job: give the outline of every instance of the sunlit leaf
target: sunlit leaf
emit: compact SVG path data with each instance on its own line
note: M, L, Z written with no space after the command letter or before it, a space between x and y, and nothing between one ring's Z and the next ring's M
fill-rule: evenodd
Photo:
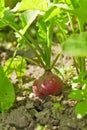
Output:
M75 108L75 113L77 114L77 118L81 118L87 114L87 101L83 101L83 102L78 103Z
M74 8L80 7L79 6L79 1L77 0L70 0Z
M12 106L15 99L15 95L13 86L10 81L9 81L5 75L5 74L1 66L0 67L0 111L3 111L8 109Z
M51 19L55 16L59 14L60 10L58 7L54 6L53 6L49 8L50 9L46 11L44 17L44 21L46 22Z
M0 28L3 28L8 25L5 23L0 19Z
M20 18L22 23L23 30L23 34L24 34L31 24L36 18L39 13L39 11L37 10L28 10L20 14Z
M36 10L45 11L47 8L48 4L47 0L22 0L22 2L20 4L19 11L26 10Z
M81 26L85 25L83 24L87 22L87 0L79 0L79 7L73 10L74 14L78 17L81 25L79 26Z
M85 98L84 91L82 90L74 90L67 96L70 98L74 100L84 100Z
M54 102L56 103L53 103L54 108L55 108L59 109L64 110L64 107L60 104L58 102Z
M79 0L80 6L84 8L84 7L87 8L87 0Z
M71 0L66 0L66 3L70 5L71 4Z
M71 9L67 4L63 3L58 3L60 4L52 4L55 6L59 8L59 9L63 9L65 11L71 11Z
M26 60L20 56L16 56L15 58L9 58L6 62L4 67L4 71L6 71L8 72L6 73L9 78L12 74L14 70L15 72L16 70L17 76L21 77L19 76L23 76L26 69ZM8 69L9 70L7 70L7 69Z
M65 41L62 47L63 48L63 52L67 54L67 55L76 56L81 56L82 57L87 56L87 32L81 32L83 33L73 35Z
M0 0L0 18L3 13L5 9L5 4L4 0Z
M37 35L38 39L40 42L45 44L46 42L46 24L43 19L42 16L38 21L37 23L38 31Z
M14 12L12 12L12 11L8 9L9 10L7 10L4 12L2 20L6 22L8 26L9 25L12 26L17 29L19 29L19 27L18 23L16 23L15 19L16 21Z

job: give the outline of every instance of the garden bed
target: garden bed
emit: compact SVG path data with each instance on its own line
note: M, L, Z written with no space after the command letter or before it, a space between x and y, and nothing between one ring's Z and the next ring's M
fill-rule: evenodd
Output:
M45 98L39 99L41 98L36 97L32 91L32 84L35 78L39 77L43 74L44 70L41 68L35 65L28 63L27 65L27 69L25 75L22 80L22 85L20 85L20 81L15 75L15 74L12 75L11 80L13 82L16 94L16 100L12 108L4 113L4 118L0 112L0 130L87 130L87 119L85 118L81 119L77 119L76 115L74 112L74 108L76 104L76 101L74 101L68 98L68 94L70 93L71 89L71 84L70 86L68 81L66 84L67 76L67 74L64 80L65 81L64 83L62 92L59 95L55 96L49 96ZM72 59L71 59L67 57L61 57L64 59L59 58L59 59L56 65L61 69L61 63L62 59L64 64L65 62L65 67L68 69L73 64ZM1 64L4 64L5 60L10 57L10 56L12 52L10 51L2 50L0 54ZM53 46L53 57L51 58L54 58L57 53L59 48L57 44L56 46ZM61 105L59 108L58 104L62 104ZM70 79L72 77L71 75Z

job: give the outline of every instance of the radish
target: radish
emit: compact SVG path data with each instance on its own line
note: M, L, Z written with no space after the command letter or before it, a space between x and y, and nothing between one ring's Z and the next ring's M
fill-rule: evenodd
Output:
M62 89L63 83L61 79L56 75L54 74L50 71L46 71L39 79L35 80L34 84L33 85L33 91L36 95L36 96L40 97L44 97L48 95L56 95L60 93Z

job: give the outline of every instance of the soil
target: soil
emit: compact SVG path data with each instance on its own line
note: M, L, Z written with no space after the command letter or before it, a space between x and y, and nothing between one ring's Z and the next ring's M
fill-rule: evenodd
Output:
M71 79L72 78L72 74L68 75L68 80L67 77L67 73L64 81L64 86L62 91L59 95L53 96L51 96L51 95L41 99L35 96L35 95L32 91L32 86L34 79L40 77L44 72L45 71L41 68L35 65L28 63L25 75L22 79L22 83L20 78L19 80L15 74L14 72L11 78L11 80L14 85L15 90L16 94L16 100L12 108L4 113L4 117L2 117L2 113L0 113L0 130L87 130L87 119L86 117L82 119L77 119L76 115L74 111L75 105L76 105L76 101L74 101L68 98L68 94L70 93L71 89L71 85L69 85L69 75ZM70 68L73 63L71 58L67 57L60 57L56 65L61 69L62 62L64 65L65 69L69 71ZM6 51L5 49L1 48L0 51L0 64L3 65L4 65L5 61L11 56L13 52L11 51ZM53 46L52 51L53 49L52 60L53 60L55 56L58 52L58 50L60 50L58 46ZM60 108L59 106L58 108L58 104L61 104ZM28 54L27 57L29 56Z

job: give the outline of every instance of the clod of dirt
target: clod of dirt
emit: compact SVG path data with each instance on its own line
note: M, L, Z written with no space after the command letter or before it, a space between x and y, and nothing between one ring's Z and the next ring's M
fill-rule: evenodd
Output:
M66 126L61 126L57 129L60 130L69 130L71 129Z
M17 109L11 111L10 115L8 115L6 120L5 123L10 125L13 126L17 127L18 128L23 128L29 125L32 119L29 115L28 117L28 112L26 110L24 106L22 106Z
M49 123L49 119L50 115L49 112L50 114L49 109L44 109L43 111L39 112L35 115L37 119L38 124L40 121L40 124L45 125L47 123Z
M34 108L34 104L31 100L31 102L27 102L25 106L25 107L27 110L32 109Z

